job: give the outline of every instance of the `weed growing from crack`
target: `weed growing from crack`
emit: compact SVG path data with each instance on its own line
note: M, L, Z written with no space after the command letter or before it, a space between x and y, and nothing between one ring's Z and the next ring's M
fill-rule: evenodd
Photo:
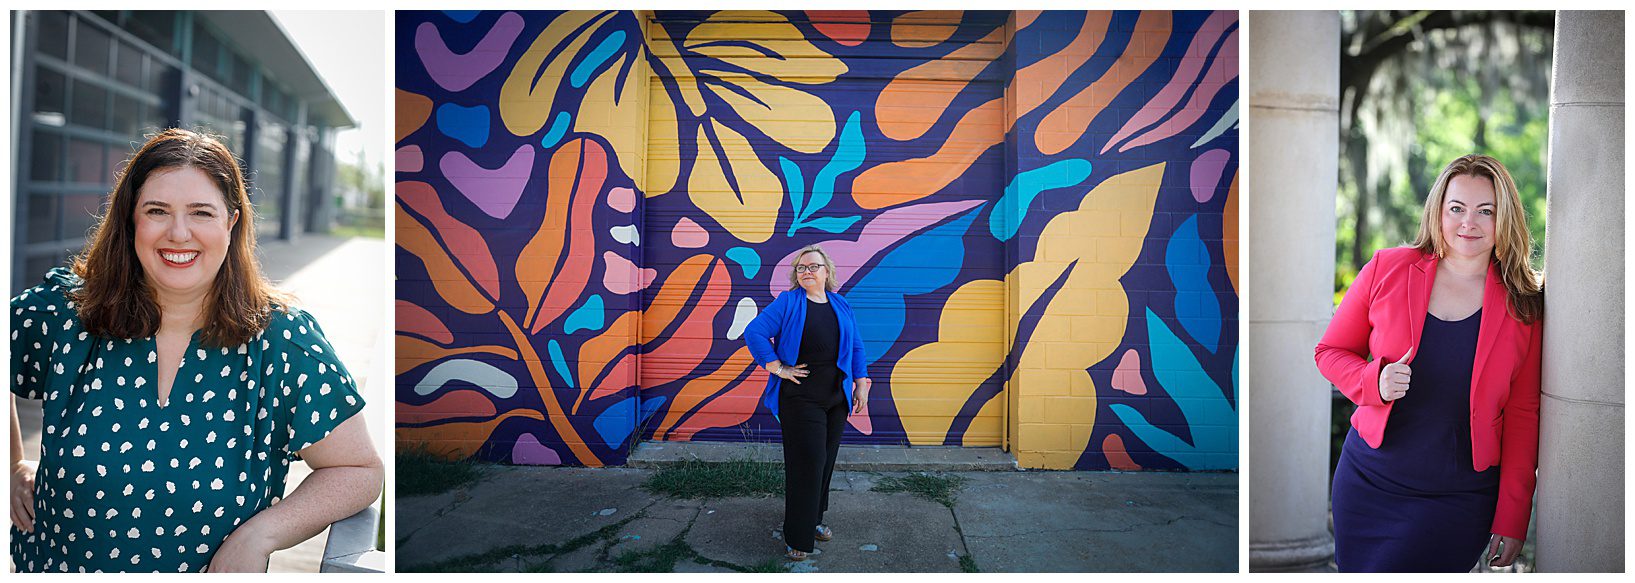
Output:
M470 459L451 461L433 455L423 449L400 452L395 456L396 480L396 496L407 497L437 494L473 484L482 478L486 472L486 465Z
M784 494L784 469L782 463L739 460L724 462L706 462L691 460L657 470L641 486L649 492L680 498L716 498L746 496L780 496Z
M978 573L980 571L974 559L971 555L959 555L959 563L962 571L966 573Z
M877 492L892 493L897 492L908 493L935 502L952 509L956 498L967 479L959 476L934 475L916 472L902 477L889 476L880 478L871 489Z
M400 567L399 572L482 572L489 566L514 557L520 560L543 556L550 557L544 562L527 565L526 570L533 572L550 569L549 565L550 559L596 543L609 541L627 524L645 515L645 512L640 512L594 531L559 544L523 545L509 545L474 554L451 558L433 563Z

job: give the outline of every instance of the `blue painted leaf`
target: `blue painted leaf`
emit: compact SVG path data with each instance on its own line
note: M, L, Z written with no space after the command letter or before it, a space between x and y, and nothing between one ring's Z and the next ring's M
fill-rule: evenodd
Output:
M984 207L978 206L961 217L913 236L885 255L847 291L872 300L854 304L854 312L864 343L867 361L872 363L886 353L899 337L904 325L906 296L928 293L954 282L964 263L965 245L963 237Z
M1212 260L1207 247L1200 238L1197 215L1193 215L1180 225L1169 241L1165 255L1165 265L1176 289L1175 312L1182 327L1191 337L1212 353L1217 351L1221 335L1222 315L1219 301L1207 278Z
M822 217L810 220L806 225L816 229L831 233L843 233L852 225L862 218L859 216L852 216L848 217Z
M634 428L637 414L636 397L629 397L607 408L593 420L592 425L608 448L619 448Z
M1222 394L1219 386L1207 375L1187 344L1174 334L1166 323L1148 309L1146 315L1153 373L1160 385L1180 410L1192 435L1191 445L1177 436L1155 426L1133 407L1121 404L1110 405L1110 409L1130 430L1150 448L1189 469L1232 469L1237 467L1238 436L1237 413L1231 402L1237 399L1237 388L1234 381L1232 401Z

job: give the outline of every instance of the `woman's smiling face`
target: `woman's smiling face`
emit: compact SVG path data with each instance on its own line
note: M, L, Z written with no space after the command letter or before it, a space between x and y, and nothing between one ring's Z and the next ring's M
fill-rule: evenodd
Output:
M1495 191L1492 181L1486 177L1470 175L1456 175L1449 180L1443 200L1441 218L1441 232L1450 254L1463 257L1484 257L1489 255L1495 246L1496 216Z
M135 251L148 283L161 298L183 299L203 297L212 284L224 261L231 242L231 231L239 217L226 208L223 192L204 172L194 167L185 166L157 171L148 177L139 191L133 218L135 229Z

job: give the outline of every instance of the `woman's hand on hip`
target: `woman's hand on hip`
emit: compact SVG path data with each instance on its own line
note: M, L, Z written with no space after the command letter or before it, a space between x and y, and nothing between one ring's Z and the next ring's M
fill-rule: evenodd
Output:
M854 384L852 408L852 414L859 414L863 413L868 401L868 396L869 390L872 384L871 380L867 378L854 379Z
M1379 380L1379 392L1383 401L1389 402L1403 397L1409 389L1412 371L1407 362L1412 356L1415 349L1411 348L1399 361L1386 364L1380 371Z
M768 371L775 376L788 380L798 385L802 383L797 379L808 376L809 372L804 364L799 364L792 367L784 366L779 362L775 361L767 365Z
M1489 562L1490 566L1497 567L1509 567L1518 556L1523 545L1523 540L1497 534L1492 534L1484 556Z
M34 499L33 495L37 468L37 462L29 460L23 460L13 464L10 485L11 489L10 494L11 520L13 525L24 533L32 533L34 525Z

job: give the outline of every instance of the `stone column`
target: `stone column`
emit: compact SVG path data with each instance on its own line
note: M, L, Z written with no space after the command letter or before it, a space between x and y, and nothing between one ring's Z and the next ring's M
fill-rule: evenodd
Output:
M1536 560L1539 571L1616 572L1624 571L1624 414L1624 296L1625 123L1624 110L1624 18L1622 12L1557 12L1551 94L1548 183L1548 222L1546 253L1546 320L1544 332L1540 451L1536 500Z
M1250 112L1249 171L1251 243L1248 285L1251 368L1249 387L1250 569L1255 572L1323 569L1334 555L1327 519L1328 500L1327 477L1331 385L1315 369L1313 350L1332 315L1336 197L1338 183L1340 18L1335 12L1250 12Z

